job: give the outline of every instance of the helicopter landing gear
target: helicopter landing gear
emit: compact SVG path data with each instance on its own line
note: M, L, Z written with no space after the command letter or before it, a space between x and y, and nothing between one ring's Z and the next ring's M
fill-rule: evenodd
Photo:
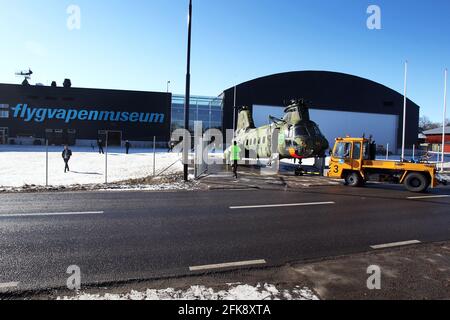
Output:
M299 159L299 163L296 167L294 172L296 176L302 176L306 173L302 166L302 161L303 160ZM294 159L294 164L296 164L296 159Z
M298 176L303 176L305 172L303 169L304 168L298 167L300 168L296 168L295 171L295 175Z

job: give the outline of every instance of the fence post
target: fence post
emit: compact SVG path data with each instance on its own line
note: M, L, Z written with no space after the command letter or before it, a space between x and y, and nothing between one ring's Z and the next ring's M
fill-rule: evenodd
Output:
M156 174L156 136L154 136L153 143L153 175L155 178Z
M46 139L46 187L48 187L48 159L49 161L48 156L48 139Z
M108 131L106 131L105 148L106 149L105 154L105 184L109 183L108 182Z
M440 154L441 150L440 146L438 146L437 159L437 163L441 162L440 161Z

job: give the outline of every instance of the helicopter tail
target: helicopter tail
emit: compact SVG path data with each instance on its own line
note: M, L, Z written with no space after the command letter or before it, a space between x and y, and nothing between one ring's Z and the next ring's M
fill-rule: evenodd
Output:
M239 109L239 110L237 122L237 131L255 128L255 127L252 115L250 109L247 107L243 107Z

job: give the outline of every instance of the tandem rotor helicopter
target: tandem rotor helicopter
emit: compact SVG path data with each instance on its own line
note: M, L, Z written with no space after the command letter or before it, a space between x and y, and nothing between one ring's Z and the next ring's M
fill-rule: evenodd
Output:
M315 122L311 121L307 102L303 99L290 100L284 111L284 115L282 119L270 116L270 124L256 128L254 124L251 112L248 107L241 107L238 112L237 129L235 134L235 140L245 152L245 158L249 155L255 156L258 158L272 158L274 154L278 154L280 159L292 159L299 160L300 164L303 159L312 158L324 158L329 147L329 143ZM295 171L296 175L302 174L303 170L299 166ZM225 153L226 158L229 154L229 149Z

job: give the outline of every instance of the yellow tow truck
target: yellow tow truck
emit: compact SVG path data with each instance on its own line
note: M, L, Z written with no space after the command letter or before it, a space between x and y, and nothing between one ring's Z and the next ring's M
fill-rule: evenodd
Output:
M337 138L331 156L328 177L338 179L344 179L346 185L353 187L358 187L362 186L369 181L373 181L400 184L404 184L407 190L414 192L424 192L431 186L433 188L440 184L446 184L445 180L441 179L434 164L422 163L387 161L376 160L376 145L370 139L362 138L347 138Z

